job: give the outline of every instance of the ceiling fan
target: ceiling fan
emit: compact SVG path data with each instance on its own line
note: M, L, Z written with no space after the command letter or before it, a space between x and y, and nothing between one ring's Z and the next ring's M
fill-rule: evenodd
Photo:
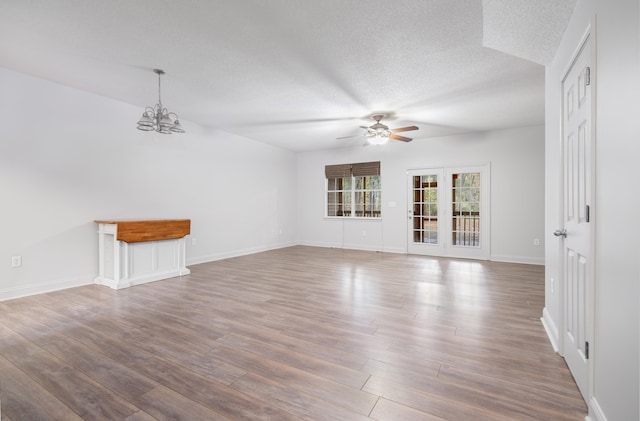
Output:
M395 129L391 129L386 125L379 122L386 116L383 114L376 114L371 117L376 121L372 126L361 126L359 127L366 130L365 135L369 144L378 145L386 144L389 139L400 140L398 141L409 142L414 139L408 137L397 135L396 133L420 129L416 126L409 126ZM347 136L339 139L349 138L354 136Z

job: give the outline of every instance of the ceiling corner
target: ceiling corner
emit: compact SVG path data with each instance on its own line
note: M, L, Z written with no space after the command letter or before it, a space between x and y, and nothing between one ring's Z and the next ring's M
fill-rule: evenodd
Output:
M554 57L574 9L577 0L483 0L483 46L525 59L545 66L550 63Z

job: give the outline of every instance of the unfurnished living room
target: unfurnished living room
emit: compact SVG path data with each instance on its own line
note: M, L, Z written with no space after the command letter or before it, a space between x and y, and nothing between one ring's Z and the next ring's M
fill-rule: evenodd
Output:
M640 228L637 160L640 155L640 0L286 0L148 1L0 0L0 420L553 420L636 421L640 419Z

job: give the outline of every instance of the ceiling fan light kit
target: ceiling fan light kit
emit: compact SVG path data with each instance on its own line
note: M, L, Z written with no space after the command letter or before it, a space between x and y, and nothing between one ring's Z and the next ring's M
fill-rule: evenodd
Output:
M386 116L383 114L376 114L371 117L375 120L375 123L369 127L359 126L367 131L363 134L367 137L367 142L372 145L382 145L387 143L389 139L392 139L407 142L411 141L414 139L395 134L399 132L410 131L420 129L416 126L409 126L395 129L391 129L380 121ZM353 137L352 135L347 137Z
M379 122L385 116L380 114L372 116L376 123L371 126L367 128L367 132L366 134L368 143L374 145L382 145L387 143L390 136L392 134L390 129L385 125Z
M382 137L372 136L367 139L367 141L369 144L377 146L386 144L388 141L389 137Z
M158 103L153 107L146 106L141 118L137 124L137 129L144 131L156 131L164 134L181 133L185 132L180 123L177 114L168 111L161 103L161 75L165 74L164 70L157 69L152 70L158 75Z

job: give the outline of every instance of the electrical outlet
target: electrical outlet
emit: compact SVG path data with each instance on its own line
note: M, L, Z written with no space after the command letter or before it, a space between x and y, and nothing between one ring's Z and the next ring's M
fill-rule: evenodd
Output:
M365 230L362 231L362 236L366 236L367 235L367 231Z
M537 239L537 238L533 240L534 247L535 246L540 246L540 239Z
M12 256L11 261L11 266L14 268L21 267L22 265L22 260L21 256Z
M554 293L555 285L555 280L552 276L552 278L550 278L551 288L551 293Z
M192 238L191 241L191 245L194 246L195 246L197 242L196 239L197 238Z

